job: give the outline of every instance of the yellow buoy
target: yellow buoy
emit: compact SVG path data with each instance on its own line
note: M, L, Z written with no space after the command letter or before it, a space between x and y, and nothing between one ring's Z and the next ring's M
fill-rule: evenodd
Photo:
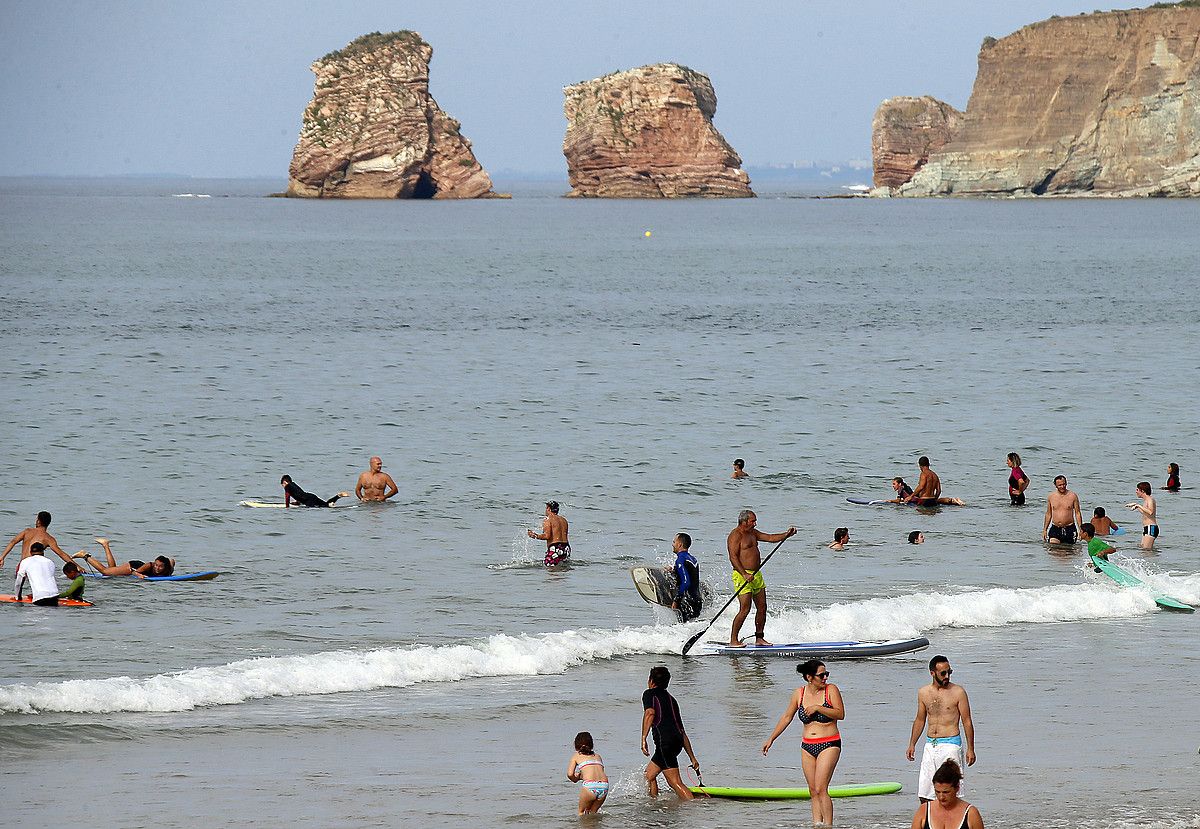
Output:
M650 230L646 230L643 235L648 238L651 237L652 234Z

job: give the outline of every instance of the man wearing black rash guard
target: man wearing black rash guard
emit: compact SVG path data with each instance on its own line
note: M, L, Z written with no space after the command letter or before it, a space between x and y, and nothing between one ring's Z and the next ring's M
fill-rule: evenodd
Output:
M350 492L341 492L331 498L323 500L319 497L305 491L300 486L293 482L290 476L285 474L280 480L285 492L285 508L289 507L291 501L295 501L298 506L309 507L331 507L340 498L350 496Z
M682 800L691 800L694 796L681 779L677 759L680 752L686 751L691 761L692 768L699 772L699 764L683 726L676 701L667 690L670 680L670 670L664 666L657 666L650 670L647 690L643 692L642 700L644 711L642 726L641 749L643 754L651 758L645 772L650 795L655 798L658 793L657 776L662 773L667 782ZM652 757L646 740L652 731L655 745L655 751Z

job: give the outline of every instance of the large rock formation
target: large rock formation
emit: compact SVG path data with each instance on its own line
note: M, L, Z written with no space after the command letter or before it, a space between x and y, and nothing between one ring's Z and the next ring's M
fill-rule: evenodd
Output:
M716 109L716 95L707 76L677 64L656 64L616 73L566 87L564 110L568 124L563 146L573 196L649 198L702 196L707 197L752 197L748 176L741 168L741 159L711 123Z
M1178 7L1108 12L1048 20L1024 28L1001 40L986 39L980 53L976 82L960 128L952 140L897 191L902 195L1057 195L1200 196L1200 8Z
M906 182L927 162L930 156L949 142L960 126L962 113L950 105L928 96L916 97L896 97L885 100L878 109L872 122L872 149L874 173L875 187L897 187Z
M441 110L428 91L429 63L433 49L415 32L403 31L386 34L374 33L357 38L345 48L325 56L310 66L316 77L314 97L305 111L302 128L289 170L288 196L332 198L472 198L493 196L491 180L475 158L469 141L460 134L460 124Z

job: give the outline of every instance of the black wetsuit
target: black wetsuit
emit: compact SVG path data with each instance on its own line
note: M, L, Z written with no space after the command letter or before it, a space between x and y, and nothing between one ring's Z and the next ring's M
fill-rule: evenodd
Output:
M662 769L678 768L678 756L683 750L683 726L676 701L665 689L650 688L643 692L643 709L655 712L650 728L656 748L650 762Z
M285 486L285 491L297 505L307 507L330 507L342 496L336 495L329 499L323 500L317 496L307 492L294 482L290 482Z

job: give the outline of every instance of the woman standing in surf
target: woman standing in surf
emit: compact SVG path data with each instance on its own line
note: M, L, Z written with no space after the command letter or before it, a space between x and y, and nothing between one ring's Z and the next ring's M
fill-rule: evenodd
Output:
M822 661L813 659L798 665L797 670L806 679L806 684L796 689L771 735L761 749L765 756L773 743L791 723L793 717L804 724L801 755L803 772L809 788L814 826L828 827L833 825L833 804L827 790L841 753L841 742L837 721L845 719L845 708L839 689L828 682L829 672Z

